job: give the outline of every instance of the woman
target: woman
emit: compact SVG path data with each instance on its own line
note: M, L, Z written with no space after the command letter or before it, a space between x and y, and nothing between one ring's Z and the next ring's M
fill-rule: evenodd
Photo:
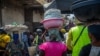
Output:
M40 51L39 52L39 56L66 56L66 53L67 49L66 45L61 42L57 41L56 42L57 36L58 35L52 34L51 33L50 40L49 42L46 42L40 45L39 47Z

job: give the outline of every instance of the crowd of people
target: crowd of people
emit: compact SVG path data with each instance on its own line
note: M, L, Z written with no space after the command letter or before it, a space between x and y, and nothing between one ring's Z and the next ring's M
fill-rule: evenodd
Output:
M53 31L53 32L49 34L47 30L43 31L42 29L36 29L36 32L32 33L28 32L24 32L22 35L21 40L19 38L18 31L14 31L12 36L8 34L2 29L0 29L0 56L29 56L28 47L33 46L33 45L36 46L36 47L35 51L34 56L38 54L40 56L70 56L66 54L71 54L71 56L100 56L100 32L99 34L100 30L100 0L77 0L76 2L72 4L72 11L76 17L80 22L74 26L69 29L70 30L60 28L59 30L57 29L58 31ZM58 33L59 32L59 36L57 34L54 33ZM58 39L58 38L60 36L61 38Z

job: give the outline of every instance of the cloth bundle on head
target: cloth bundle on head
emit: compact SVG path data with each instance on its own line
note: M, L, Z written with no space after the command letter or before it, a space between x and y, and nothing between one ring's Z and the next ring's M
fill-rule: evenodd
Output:
M44 20L55 19L62 19L61 11L57 9L50 9L46 11L44 15Z
M45 29L54 28L58 28L63 25L63 19L61 13L62 12L58 9L50 9L46 11L44 15L44 20L42 22Z
M62 12L58 9L50 9L46 11L44 15L44 20L42 22L45 29L47 29L50 36L53 34L56 35L58 40L60 40L61 36L60 38L59 30L59 26L60 28L63 24L63 19L61 13Z

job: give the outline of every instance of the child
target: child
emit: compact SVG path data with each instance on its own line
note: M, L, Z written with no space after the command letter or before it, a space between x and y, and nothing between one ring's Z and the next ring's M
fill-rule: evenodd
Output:
M100 56L100 24L95 24L88 26L88 28L89 36L91 40L91 44L89 44L83 47L81 51L80 52L79 56Z

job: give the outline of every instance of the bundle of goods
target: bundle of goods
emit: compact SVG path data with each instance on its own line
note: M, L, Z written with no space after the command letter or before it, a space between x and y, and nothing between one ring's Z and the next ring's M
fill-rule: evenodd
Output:
M22 24L18 25L5 25L4 28L5 30L12 31L20 31L28 29L29 28L25 25L20 25Z
M59 29L63 24L64 21L63 20L61 13L61 11L57 9L50 9L46 11L44 15L44 20L42 22L45 29L47 29L47 30L49 34L49 35L54 34L57 36L57 40L61 40L60 34L59 33Z
M44 26L46 29L53 28L58 28L63 25L63 21L62 16L60 10L56 9L50 9L46 11L44 15L44 20L42 22Z

